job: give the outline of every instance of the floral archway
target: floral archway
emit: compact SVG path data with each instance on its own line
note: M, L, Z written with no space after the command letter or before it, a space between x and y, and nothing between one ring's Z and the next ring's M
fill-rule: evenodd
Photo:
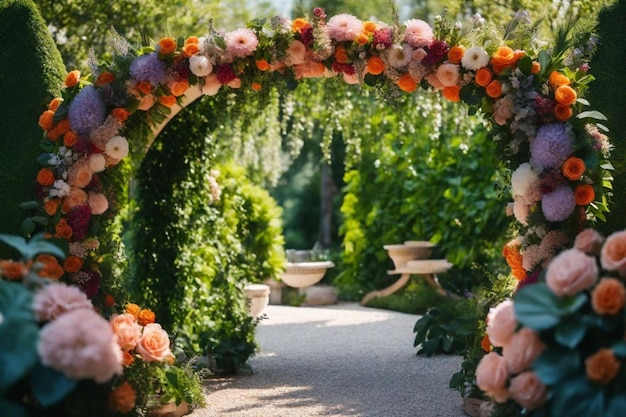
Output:
M525 284L534 281L550 259L571 244L588 221L604 216L610 184L609 144L602 124L603 116L593 110L583 96L590 80L584 61L565 61L570 42L566 30L551 51L515 49L494 34L489 25L476 16L464 27L439 16L434 27L419 19L390 23L363 21L347 13L329 17L318 7L310 17L291 19L281 17L253 21L246 27L227 32L212 31L203 37L163 38L153 45L135 49L122 39L116 39L117 53L110 64L100 64L92 58L90 75L84 76L74 70L67 76L62 97L53 99L38 121L46 135L40 160L36 222L43 224L48 235L68 241L70 255L54 272L78 283L104 307L111 302L107 279L96 267L103 254L99 252L97 220L113 210L115 196L103 189L98 177L115 166L131 152L140 153L177 112L201 96L214 96L222 89L269 90L278 79L295 86L301 79L341 77L347 84L360 84L412 94L422 89L439 91L446 100L466 103L471 114L480 112L490 121L511 190L510 212L517 221L518 235L502 251L516 278ZM150 130L129 127L144 125Z

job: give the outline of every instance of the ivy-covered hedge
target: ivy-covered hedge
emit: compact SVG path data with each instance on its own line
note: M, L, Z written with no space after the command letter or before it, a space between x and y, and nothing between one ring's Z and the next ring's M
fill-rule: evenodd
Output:
M61 57L49 34L45 23L31 0L0 0L0 92L0 160L0 201L0 233L21 234L21 225L28 212L19 208L21 203L33 199L36 188L35 178L40 167L36 162L40 152L39 143L43 138L41 129L36 122L51 99L59 94L65 72Z

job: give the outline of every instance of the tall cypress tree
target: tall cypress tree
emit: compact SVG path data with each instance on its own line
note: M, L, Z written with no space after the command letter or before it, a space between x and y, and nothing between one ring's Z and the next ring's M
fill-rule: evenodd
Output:
M33 200L36 189L36 177L39 167L36 161L40 151L38 144L42 138L43 131L38 125L38 119L51 99L59 93L65 72L61 56L48 32L47 27L32 0L0 0L0 82L0 197L0 233L21 234L21 225L28 213L19 206L21 202Z
M591 70L596 79L590 86L589 98L593 106L608 117L606 124L610 131L609 136L616 149L612 150L611 161L615 168L613 185L614 189L614 197L610 207L611 211L608 215L606 224L599 223L599 227L607 232L626 229L626 96L623 92L626 87L626 74L623 70L626 66L626 51L623 46L626 29L626 0L621 0L600 13L596 31L600 37L600 45L591 64Z

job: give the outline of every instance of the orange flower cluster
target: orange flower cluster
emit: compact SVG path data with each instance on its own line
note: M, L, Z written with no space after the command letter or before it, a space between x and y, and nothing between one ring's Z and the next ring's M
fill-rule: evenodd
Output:
M516 279L520 281L526 278L526 272L523 266L523 257L519 250L519 245L516 241L512 241L503 246L502 254L510 268L511 268L512 274Z
M136 318L138 323L142 326L144 326L151 323L155 323L156 318L154 312L149 309L143 309L138 305L134 303L130 303L126 305L125 312L132 315Z

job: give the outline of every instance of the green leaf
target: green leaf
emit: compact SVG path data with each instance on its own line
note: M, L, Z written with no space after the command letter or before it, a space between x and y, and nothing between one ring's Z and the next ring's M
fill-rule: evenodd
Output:
M379 81L380 77L369 73L367 73L364 78L364 83L369 86L375 86L378 81Z
M531 58L527 55L525 55L517 61L517 65L524 75L528 76L531 74L532 66L532 62Z
M571 349L575 348L585 336L587 328L581 316L572 316L560 322L556 328L555 333L556 341L562 345Z
M29 217L28 217L23 220L21 227L21 231L24 236L28 236L32 234L35 230L36 226L35 222Z
M562 382L559 386L554 389L552 404L552 415L557 416L580 417L605 416L605 412L604 387L595 386L591 385L584 374L583 374Z
M546 75L550 75L547 72L550 66L551 59L549 53L544 50L543 50L539 52L538 59L539 64L540 62L541 70L541 74Z
M23 202L19 204L20 208L28 210L32 209L36 209L39 207L39 203L36 201L26 201L28 202Z
M558 299L546 285L542 283L526 286L517 292L514 297L514 308L517 319L522 324L535 330L544 330L553 327L559 323L561 310L558 307Z
M602 120L606 121L607 117L599 111L594 110L592 111L587 111L579 113L576 117L579 119L587 119Z
M32 308L32 294L21 284L8 282L0 280L0 312L3 318L2 324L0 324L0 363L4 364L0 368L0 392L4 391L28 373L37 361L37 343L39 331Z
M531 367L544 384L549 385L554 385L570 375L579 371L580 361L580 354L577 350L572 350L556 347L548 347L533 363Z
M33 370L30 380L33 389L33 393L38 400L45 408L58 403L66 397L76 386L78 381L69 378L57 371L39 363Z
M14 248L23 254L27 251L27 244L26 240L22 237L13 235L4 234L0 234L0 241Z

